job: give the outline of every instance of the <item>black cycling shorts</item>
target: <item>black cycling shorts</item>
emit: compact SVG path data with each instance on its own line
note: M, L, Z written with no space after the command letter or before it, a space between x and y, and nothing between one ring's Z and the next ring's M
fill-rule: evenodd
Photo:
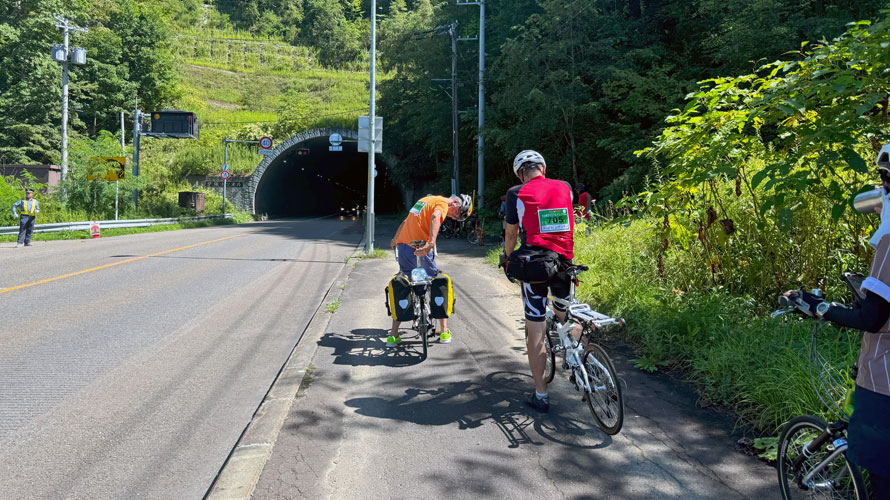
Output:
M522 283L522 296L524 307L525 317L528 321L537 322L543 322L546 318L546 309L548 290L550 295L565 300L569 300L571 293L571 278L564 270L571 264L571 260L561 259L560 264L561 271L556 274L549 282L536 284L526 283ZM565 312L567 308L553 302L554 309L560 312Z

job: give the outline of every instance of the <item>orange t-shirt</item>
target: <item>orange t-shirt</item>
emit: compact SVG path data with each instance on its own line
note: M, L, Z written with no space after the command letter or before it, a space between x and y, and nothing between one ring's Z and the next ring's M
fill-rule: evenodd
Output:
M448 210L449 198L438 196L430 196L419 199L411 209L396 239L398 243L410 244L411 241L420 240L429 241L431 220L434 212L438 209L441 214L440 223L443 222Z

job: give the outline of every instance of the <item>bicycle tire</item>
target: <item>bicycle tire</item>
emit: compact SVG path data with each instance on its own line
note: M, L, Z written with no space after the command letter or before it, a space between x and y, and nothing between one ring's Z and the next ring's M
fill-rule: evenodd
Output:
M847 461L845 453L838 456L827 466L827 474L819 473L814 477L817 483L830 484L831 491L814 491L805 488L798 482L811 471L813 466L823 461L830 453L827 449L830 440L820 449L804 460L800 470L794 471L793 463L800 455L799 450L814 438L824 432L828 425L823 419L809 415L801 415L788 422L782 432L778 446L776 469L783 499L788 500L820 497L856 500L867 500L868 496L865 483L859 468ZM842 487L835 491L838 482Z
M592 414L599 428L608 435L614 435L621 431L623 424L624 404L620 381L611 360L601 346L595 344L589 344L583 351L581 359L588 374L588 383L592 387L602 387L601 389L585 395L585 399Z
M422 308L421 315L420 334L422 338L422 359L426 360L428 355L428 351L429 337L431 326L427 314L425 304Z

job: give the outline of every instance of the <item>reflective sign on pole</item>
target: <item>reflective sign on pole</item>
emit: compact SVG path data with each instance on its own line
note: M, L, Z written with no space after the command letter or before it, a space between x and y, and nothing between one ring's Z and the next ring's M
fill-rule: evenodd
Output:
M225 163L222 167L222 171L227 171L229 170L229 166L226 164Z
M360 116L358 122L358 152L368 152L370 148L369 126L370 120L368 116ZM375 119L375 153L382 153L383 131L382 117L378 116Z
M221 174L221 178L224 179L224 180L229 178L230 177L230 173L227 171L222 171Z
M338 133L334 133L329 136L329 151L336 152L340 152L343 150L342 141L342 135Z
M268 149L272 148L272 139L268 137L262 137L259 142L259 144L260 148L264 149Z

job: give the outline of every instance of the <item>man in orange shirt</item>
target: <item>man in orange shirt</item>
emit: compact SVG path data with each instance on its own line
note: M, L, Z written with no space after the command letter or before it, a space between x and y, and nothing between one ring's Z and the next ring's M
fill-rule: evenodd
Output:
M390 245L396 252L401 272L407 275L417 266L417 258L420 257L420 263L429 276L434 276L439 272L436 260L436 239L445 216L462 222L472 213L473 207L472 199L467 195L461 194L450 197L430 196L422 198L415 203L405 220L401 223ZM387 347L394 347L400 343L399 328L400 322L393 320L391 334L387 339ZM440 319L439 343L451 343L451 332L447 328L446 319ZM425 241L424 245L416 249L409 244L414 241Z

